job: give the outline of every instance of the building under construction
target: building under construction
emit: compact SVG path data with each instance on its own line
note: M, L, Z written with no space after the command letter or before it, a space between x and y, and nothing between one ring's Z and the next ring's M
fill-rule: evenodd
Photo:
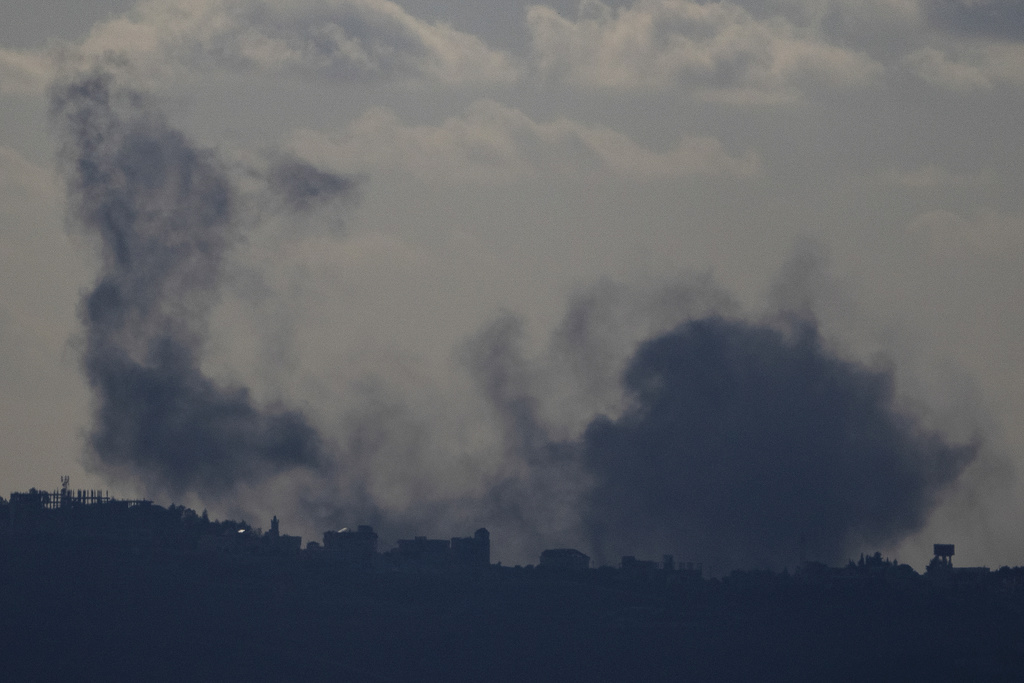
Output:
M48 492L44 491L39 491L33 488L28 492L12 492L9 504L17 508L26 509L40 509L49 510L68 509L80 506L116 503L130 507L141 505L150 505L151 501L140 499L116 499L109 496L109 492L97 490L68 489L69 477L61 477L62 487L59 491Z

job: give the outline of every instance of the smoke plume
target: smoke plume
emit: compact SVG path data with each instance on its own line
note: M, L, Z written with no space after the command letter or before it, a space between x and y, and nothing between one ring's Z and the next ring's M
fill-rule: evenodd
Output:
M246 388L222 386L203 374L201 364L209 312L217 297L225 255L240 238L236 193L223 165L212 151L198 148L170 126L143 94L117 86L111 74L98 70L70 77L51 88L51 115L62 135L60 155L68 187L71 226L101 239L102 263L96 286L82 300L80 314L84 327L83 369L94 394L94 424L88 440L95 466L113 475L140 479L147 490L179 495L190 491L211 499L230 491L236 485L295 469L329 472L335 460L329 445L302 414L279 406L257 407ZM351 181L292 162L274 167L274 184L297 210L326 195L335 196L351 189Z
M805 320L789 330L713 315L695 319L641 344L622 378L631 404L618 418L596 417L582 437L583 462L596 483L589 493L586 514L592 550L605 562L627 553L658 558L663 551L702 561L713 570L764 565L778 569L805 558L840 563L864 544L876 547L898 541L923 525L940 492L957 478L977 453L977 444L955 445L925 427L896 403L892 373L838 358L826 349L815 325Z
M226 256L242 237L240 196L217 154L191 144L141 93L117 86L113 76L98 69L62 80L51 89L51 115L62 135L60 157L67 180L70 223L102 245L97 283L81 302L83 369L94 394L94 423L88 438L93 465L111 476L140 482L147 491L221 501L284 476L291 479L315 519L381 523L410 531L438 531L438 520L476 520L500 531L500 542L524 559L547 547L577 545L607 563L626 553L656 558L663 551L705 562L708 568L792 564L802 556L834 563L864 544L889 544L920 528L942 493L973 460L978 446L954 444L899 407L890 372L845 360L828 351L804 306L786 329L721 315L736 306L709 282L667 288L638 299L607 282L574 303L544 358L527 359L520 320L504 315L462 346L460 357L495 420L480 451L447 460L466 480L447 487L441 456L463 437L434 420L411 414L409 400L344 416L335 440L326 438L303 414L280 405L258 405L244 386L225 386L202 372L210 309L217 301ZM352 194L358 183L282 156L260 178L287 216L315 210Z
M538 396L538 380L535 367L526 357L523 347L523 324L519 318L506 313L485 327L462 346L461 359L473 377L480 395L487 403L497 418L496 433L502 463L484 496L476 505L493 530L506 531L513 537L519 555L537 555L540 549L578 539L581 520L580 502L589 485L589 478L581 469L574 444L557 441L552 435L554 427L545 415L543 403Z
M267 176L268 187L283 200L286 207L292 211L306 211L335 199L351 197L356 191L359 183L355 179L334 174L320 169L301 159L290 156L282 156L271 163Z

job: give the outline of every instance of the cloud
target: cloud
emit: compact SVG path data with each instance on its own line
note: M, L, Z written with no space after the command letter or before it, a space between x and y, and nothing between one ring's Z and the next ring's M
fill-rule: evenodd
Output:
M978 188L995 183L998 179L994 171L986 170L970 173L959 173L938 165L931 164L904 171L892 169L880 175L881 180L887 183L893 183L907 188L918 189L941 188Z
M31 162L18 152L5 146L0 146L0 186L5 187L18 196L22 196L28 193L44 197L48 201L54 201L57 197L53 195L54 181L54 175L50 170L39 166ZM9 210L16 206L13 202L6 202L2 210Z
M351 199L357 190L359 182L354 178L324 171L303 160L296 157L285 155L274 160L269 167L266 178L268 189L279 196L291 212L302 212L341 199Z
M124 54L144 70L162 71L175 64L191 68L224 68L288 74L335 81L388 81L415 78L452 84L508 82L516 79L519 71L507 55L492 50L478 38L453 29L449 24L420 21L389 0L281 0L274 2L263 0L155 0L141 3L130 13L95 26L82 48L87 55Z
M1017 87L1024 86L1024 43L966 42L954 41L951 46L947 40L941 48L929 46L912 51L904 57L904 64L910 72L930 84L947 89L960 91L979 90L989 90L1001 85Z
M960 35L979 36L1018 41L1024 40L1024 13L1018 0L922 0L921 5L924 14L931 25L944 31Z
M681 87L715 93L725 91L754 91L767 98L787 96L808 85L821 82L831 87L855 87L865 85L883 73L883 67L864 53L830 44L812 28L800 27L779 16L759 19L741 6L728 2L697 3L684 0L641 0L615 10L596 0L585 0L575 21L561 17L553 9L540 5L530 6L527 15L535 64L543 75L584 87L604 89L661 89Z
M70 257L72 250L67 248L65 236L51 227L59 223L62 192L53 169L35 164L17 151L0 145L0 195L5 198L0 207L0 229L5 245L0 257L0 288L3 292L3 307L9 323L9 335L16 329L16 335L23 344L5 344L0 355L23 353L45 357L44 349L57 357L65 340L62 323L73 317L73 308L66 297L74 292L80 284L76 277L82 273ZM17 394L12 393L9 398L15 403ZM46 372L53 372L57 369L50 367ZM51 272L56 267L59 273Z
M918 214L910 223L907 230L920 246L928 248L926 252L947 262L957 262L981 257L991 263L999 262L1009 264L1019 263L1024 257L1024 238L1021 234L1022 217L1018 215L1009 215L990 210L981 211L976 215L966 217L947 210L937 209Z
M9 94L39 94L43 93L53 74L52 61L43 51L18 51L0 48L0 93Z
M761 159L752 151L733 157L716 138L683 136L672 149L657 152L640 146L624 135L606 127L565 119L543 122L534 121L521 111L490 100L480 100L470 105L462 116L448 118L438 126L405 124L388 108L371 108L341 132L327 136L315 131L300 131L293 136L293 145L301 155L328 166L342 164L346 170L373 168L405 170L423 178L451 182L503 182L541 172L589 179L598 176L648 178L704 176L717 177L745 177L760 173Z

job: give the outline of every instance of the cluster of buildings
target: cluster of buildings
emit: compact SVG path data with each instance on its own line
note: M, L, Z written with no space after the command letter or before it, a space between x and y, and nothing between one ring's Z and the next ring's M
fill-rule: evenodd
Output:
M298 554L352 568L370 570L413 570L442 571L488 567L491 563L490 532L480 528L471 536L437 540L421 536L397 541L396 547L382 552L378 548L378 535L370 525L324 532L322 542L310 541L303 552L301 537L281 534L276 515L266 533L243 522L209 520L205 512L201 516L182 506L161 507L147 500L119 500L96 490L70 490L67 477L63 477L61 490L12 493L8 502L0 499L0 540L128 549L137 552L145 549L244 555L285 556ZM868 574L893 578L917 576L909 566L889 562L877 554L843 568L833 568L807 561L797 572L809 579L841 579ZM668 575L701 578L703 566L693 563L676 563L672 555L665 555L660 562L624 556L618 570L628 578L649 579ZM937 580L982 580L988 568L953 568L954 545L935 544L935 556L926 572ZM546 549L540 555L538 567L548 571L581 572L591 569L591 558L575 548Z
M458 568L486 567L490 565L490 542L489 533L485 528L478 529L472 537L454 537L449 540L418 537L397 541L397 547L382 553L377 550L378 536L371 526L361 525L354 530L348 528L323 533L323 543L311 542L307 544L306 552L354 567L370 569L390 568L395 569L413 568L439 570Z
M0 540L8 543L51 544L81 548L169 551L238 555L285 556L298 555L355 569L447 571L487 567L491 565L490 533L482 527L471 536L437 540L421 536L397 541L396 547L381 552L378 548L379 535L368 525L324 532L322 541L310 541L303 550L301 537L282 534L276 515L266 533L243 522L215 521L182 506L161 507L148 500L120 500L96 490L70 490L66 476L59 491L31 490L24 493L12 493L8 501L0 500ZM700 577L701 565L675 563L668 554L659 562L624 557L620 568L624 575L641 578L670 573ZM563 548L542 551L538 567L554 571L577 572L591 568L591 558L577 549Z

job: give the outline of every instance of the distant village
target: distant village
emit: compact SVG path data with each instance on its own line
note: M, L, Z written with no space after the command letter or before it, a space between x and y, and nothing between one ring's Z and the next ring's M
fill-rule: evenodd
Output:
M759 680L1024 681L1024 569L954 567L955 547L937 543L934 558L923 573L874 552L837 567L809 561L781 571L748 569L706 577L701 565L626 556L614 566L598 566L578 548L548 548L539 553L537 564L510 567L491 562L491 537L486 529L449 539L407 538L385 549L371 526L330 530L305 545L274 517L265 532L244 522L216 521L185 507L111 498L106 492L72 490L66 478L58 491L30 490L0 501L0 638L4 644L4 672L8 680L234 680L475 681L572 680L604 681Z
M472 536L435 539L420 536L398 540L396 546L381 552L376 531L369 525L325 531L321 541L309 541L303 549L301 537L281 533L278 517L274 516L266 533L242 521L211 521L205 511L201 515L183 506L164 507L143 499L117 499L97 490L70 490L68 477L63 477L61 490L14 492L7 501L0 498L0 542L5 542L9 552L20 547L63 547L74 550L126 551L136 555L151 552L250 557L300 557L361 571L412 571L438 574L492 568L490 535L486 528L477 529ZM910 566L883 558L879 552L833 568L819 562L803 561L790 576L788 569L777 576L817 583L846 583L867 580L903 583L924 579L937 586L996 584L1010 590L1024 589L1024 569L1005 567L995 573L986 567L953 567L954 546L950 544L935 544L933 558L922 577ZM538 563L524 569L578 574L611 572L622 578L655 583L692 582L704 579L701 563L677 562L671 554L654 561L624 555L618 567L592 567L591 558L575 548L554 548L541 551ZM752 570L732 572L731 580L763 581L774 573Z
M374 570L416 570L437 571L491 567L490 533L482 527L471 536L435 539L420 536L398 540L396 547L383 551L378 549L378 534L368 525L325 531L321 541L309 541L303 549L301 537L281 533L279 521L275 515L267 532L243 522L211 521L205 511L202 515L182 506L161 507L148 500L116 499L99 490L70 490L67 478L63 478L60 491L32 490L12 493L8 501L0 500L0 535L13 539L99 546L237 555L278 556L302 555L319 558L355 569ZM566 571L580 571L590 569L591 559L575 548L546 549L540 554L539 566ZM677 567L672 557L667 555L659 562L641 561L631 557L623 558L623 566L632 571L665 571L700 576L701 567L692 563Z

